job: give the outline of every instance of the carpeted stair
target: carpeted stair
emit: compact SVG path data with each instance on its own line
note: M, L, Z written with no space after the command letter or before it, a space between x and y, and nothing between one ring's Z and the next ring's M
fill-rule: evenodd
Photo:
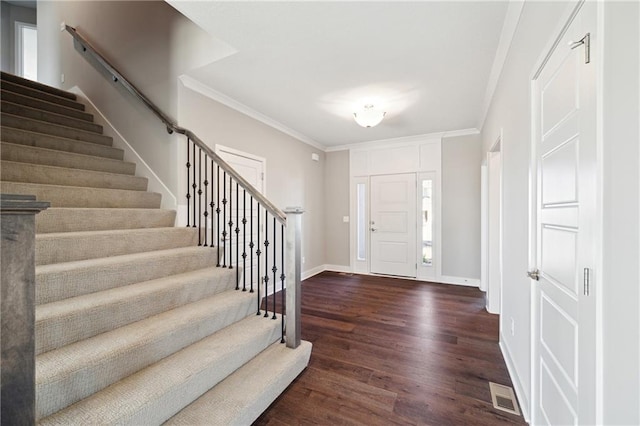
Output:
M197 246L197 229L174 227L175 211L160 209L161 196L147 191L147 179L135 176L135 164L123 161L124 152L116 147L73 94L2 72L1 96L0 187L2 193L33 194L40 200L51 202L52 207L36 216L36 406L38 425L134 424L251 424L307 365L312 347L307 341L294 351L280 344L280 323L256 315L256 294L235 290L235 271L216 267L217 248Z

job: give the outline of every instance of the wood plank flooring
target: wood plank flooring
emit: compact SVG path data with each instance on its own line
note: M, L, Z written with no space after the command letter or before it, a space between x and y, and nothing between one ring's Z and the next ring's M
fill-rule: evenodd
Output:
M512 386L498 344L498 317L485 312L483 293L475 288L446 285L370 276L325 272L302 282L302 338L314 343L309 366L253 425L291 425L310 424L333 425L475 425L526 424L522 418L494 409L491 403L488 381Z

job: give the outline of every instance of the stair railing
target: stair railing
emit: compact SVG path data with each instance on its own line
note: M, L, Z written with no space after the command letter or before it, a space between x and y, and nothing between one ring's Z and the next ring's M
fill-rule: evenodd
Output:
M279 312L281 321L281 343L286 343L287 347L294 348L300 345L301 239L301 219L302 209L294 208L283 211L253 187L250 183L191 131L179 126L128 80L85 39L72 27L65 25L66 31L72 35L76 48L93 59L94 63L110 74L113 82L119 84L154 113L166 127L168 132L184 135L186 140L187 214L187 227L198 228L198 245L218 250L216 267L235 269L236 290L256 293L257 306L256 314L276 320ZM278 308L277 283L280 283L280 309Z

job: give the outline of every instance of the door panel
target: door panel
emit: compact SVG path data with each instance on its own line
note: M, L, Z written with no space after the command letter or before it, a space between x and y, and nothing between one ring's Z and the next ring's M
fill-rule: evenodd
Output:
M417 200L416 195L416 174L401 174L399 175L384 175L371 177L371 272L380 274L416 277L416 233L417 228L416 221Z
M584 46L570 47L570 42L580 40L589 30L593 35L595 7L585 2L534 82L534 167L536 171L535 216L536 237L531 243L534 263L539 270L539 281L534 281L533 315L534 389L532 397L533 413L532 424L571 425L595 423L595 307L594 297L586 289L584 268L593 269L593 223L595 216L595 146L594 63L585 64Z

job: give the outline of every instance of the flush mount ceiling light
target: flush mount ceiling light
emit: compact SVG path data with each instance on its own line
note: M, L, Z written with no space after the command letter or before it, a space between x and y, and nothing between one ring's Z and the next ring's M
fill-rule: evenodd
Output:
M355 121L361 126L369 128L378 125L383 119L386 113L382 111L376 110L372 104L366 104L361 111L353 113Z

